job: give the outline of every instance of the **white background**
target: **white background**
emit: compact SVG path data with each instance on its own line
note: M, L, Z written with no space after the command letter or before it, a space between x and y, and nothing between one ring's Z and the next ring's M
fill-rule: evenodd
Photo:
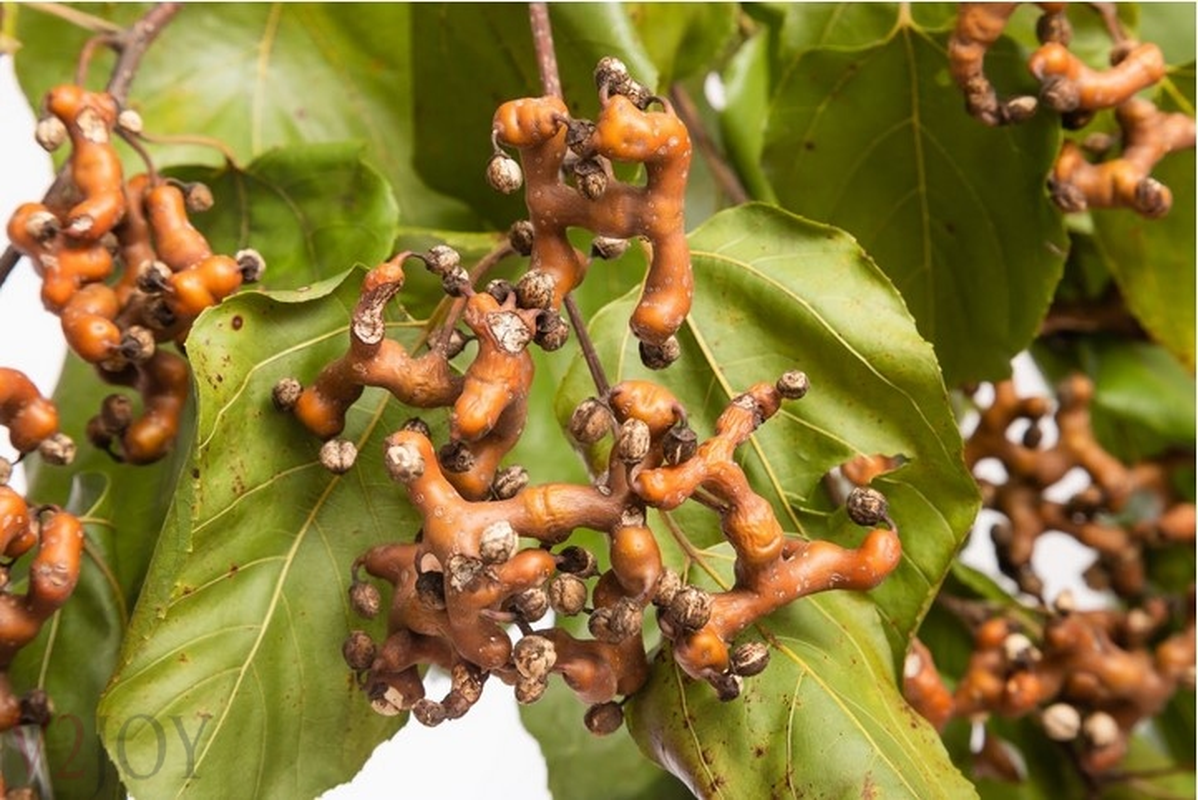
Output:
M382 744L354 782L326 793L325 798L340 800L389 796L444 799L499 798L517 800L548 798L545 766L536 743L522 728L511 690L494 683L484 692L482 701L463 719L446 723L433 730L412 722L389 742ZM41 308L38 280L27 262L22 262L0 290L0 365L22 369L46 395L53 391L65 351L57 319ZM33 141L34 116L17 87L9 58L0 57L0 220L6 221L18 203L41 198L52 179L50 158ZM1066 536L1049 536L1037 548L1035 562L1041 575L1046 575L1046 597L1052 597L1065 585L1072 587L1085 605L1102 604L1102 599L1087 592L1075 575L1094 557ZM1042 393L1047 389L1027 358L1016 361L1016 374L1021 393ZM968 546L964 558L975 566L994 573L994 560L988 541L982 540ZM429 697L441 697L448 688L448 680L435 674L428 681ZM0 435L0 455L12 455L5 432ZM20 491L24 482L18 471L13 483ZM1072 577L1060 577L1063 564ZM580 702L578 725L584 709Z

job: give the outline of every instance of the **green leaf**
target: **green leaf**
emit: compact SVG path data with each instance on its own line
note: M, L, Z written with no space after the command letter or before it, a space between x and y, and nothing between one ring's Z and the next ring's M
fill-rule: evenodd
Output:
M413 24L412 52L415 106L420 111L420 125L414 129L415 165L429 185L455 197L468 198L472 208L491 224L505 229L513 220L528 216L519 195L504 196L487 188L483 174L492 149L489 140L494 112L506 100L543 94L532 43L527 6L520 4L478 3L420 4L411 5ZM599 108L593 80L593 69L601 56L614 55L624 61L633 76L648 86L657 86L658 73L640 44L623 8L617 4L550 4L550 15L563 93L572 114L592 118Z
M781 53L772 71L781 77L775 91L765 136L763 167L781 204L797 213L839 226L854 235L901 291L924 336L934 343L947 382L999 377L1009 373L1009 359L1033 339L1062 271L1066 242L1060 216L1045 196L1044 181L1056 154L1059 135L1055 121L1045 114L1021 125L997 129L986 128L963 112L961 94L948 75L944 34L930 35L901 15L887 40L860 49L820 48ZM1028 79L1009 46L990 50L985 65L998 86L1026 86Z
M258 289L294 288L346 270L358 263L371 266L388 256L396 234L397 204L390 187L382 175L364 161L364 147L351 143L294 145L269 151L241 170L228 166L218 169L185 168L175 171L182 179L203 181L214 192L215 208L194 218L216 251L232 253L247 246L259 250L268 265Z
M1195 304L1176 302L1179 297L1192 298L1196 292L1195 262L1198 257L1195 238L1195 153L1191 148L1166 156L1153 170L1153 176L1172 190L1174 199L1171 211L1163 219L1147 219L1126 209L1093 210L1095 234L1102 246L1110 269L1131 311L1153 338L1165 346L1193 372L1195 365ZM1194 69L1192 64L1182 73L1175 73L1166 89L1177 87L1189 106L1185 113L1193 114L1194 90ZM1163 91L1157 102L1168 111L1171 94Z
M356 141L366 145L370 157L394 187L403 219L410 224L475 227L474 217L463 206L430 190L415 176L413 139L417 124L410 6L399 4L195 4L185 5L146 53L130 93L130 105L142 113L148 133L163 135L201 135L224 141L244 162L276 146L306 142ZM19 20L19 34L26 44L17 60L18 77L35 108L49 87L72 80L76 55L89 34L55 17L24 8ZM156 144L148 146L158 164L221 163L221 154L209 147ZM127 26L149 6L121 4L88 8ZM112 65L111 56L103 55L91 65L91 85L102 85Z
M775 744L766 762L753 762L738 741L763 742L783 731L799 676L803 691L822 693L821 707L810 713L811 726L793 726L790 757L797 764L828 760L824 749L807 749L830 724L848 752L868 741L882 748L872 780L888 787L929 780L930 798L950 775L933 734L911 723L894 688L894 653L901 653L932 598L977 510L976 490L961 461L959 437L934 359L890 283L847 235L766 206L749 205L715 216L690 236L696 279L695 304L680 336L684 356L668 371L650 376L640 365L626 323L636 294L609 305L594 318L590 331L612 381L648 377L665 383L683 403L700 438L709 435L716 416L736 393L797 366L810 374L812 392L769 421L739 454L751 482L774 506L785 529L853 545L862 535L841 512L825 513L821 478L832 468L861 453L903 454L906 466L874 482L887 496L904 541L904 564L865 600L827 595L805 599L762 624L764 629L787 637L787 652L775 652L788 700L751 704L747 714L739 703L717 704L709 687L684 685L685 707L672 666L657 666L650 686L636 697L633 730L641 746L688 784L711 794L714 778L724 774L730 796L768 796L770 786L783 786L784 775L770 769L787 751ZM720 538L713 516L700 510L681 522L682 507L668 516L695 548L708 548ZM558 400L559 415L593 390L583 366L576 362ZM850 767L839 760L818 778L830 793L844 778L832 773ZM902 730L883 735L865 717L900 723ZM701 765L716 759L722 767L708 775ZM853 680L825 679L829 669ZM860 787L862 772L855 763L852 780ZM758 715L782 718L781 729ZM857 690L868 684L872 691L861 701ZM792 634L814 645L801 645L788 642Z
M728 158L752 198L765 201L774 201L772 189L761 168L761 155L764 144L764 130L769 100L769 32L759 32L742 45L730 61L723 75L727 105L720 117L720 130L726 145Z
M419 523L397 490L386 484L378 439L409 415L372 391L350 416L345 435L362 447L357 469L343 477L332 476L316 462L317 443L289 416L275 412L270 401L271 386L286 374L309 381L322 365L345 350L348 312L357 299L360 272L297 292L239 295L203 315L190 335L199 406L196 441L186 479L182 481L121 654L119 670L103 699L104 739L133 795L261 796L310 796L353 776L380 740L396 729L396 721L377 716L362 697L340 655L337 642L352 628L363 626L348 607L349 564L368 546L414 533ZM157 772L146 768L159 754L162 731L167 735L166 757ZM405 324L409 342L417 327Z
M1140 3L1136 6L1139 11L1139 40L1154 43L1161 47L1167 64L1178 65L1193 61L1196 47L1196 20L1198 9L1191 3Z
M630 702L628 722L635 738L662 764L673 770L701 797L754 798L772 796L966 798L974 795L972 787L952 766L934 730L903 701L890 676L889 651L878 629L870 602L845 594L829 594L797 603L771 616L762 626L774 648L767 671L747 681L739 699L722 705L708 685L688 680L663 651L654 664L649 684Z
M1093 429L1100 443L1118 457L1129 462L1151 457L1173 448L1190 448L1196 435L1194 408L1197 401L1194 376L1159 345L1106 336L1091 336L1080 340L1071 347L1038 345L1033 351L1037 362L1052 382L1058 382L1074 371L1085 372L1095 383L1095 393L1091 408Z
M737 31L738 7L733 3L630 3L623 6L648 54L652 59L660 74L660 86L665 86L711 69Z

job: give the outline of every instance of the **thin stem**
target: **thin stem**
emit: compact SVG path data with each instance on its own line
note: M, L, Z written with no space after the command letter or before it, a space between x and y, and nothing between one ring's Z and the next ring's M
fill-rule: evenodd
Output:
M117 40L114 34L107 32L90 37L86 42L81 50L77 61L74 81L76 85L81 86L85 85L91 61L97 48L103 45L113 45Z
M193 145L211 148L217 150L224 158L226 162L238 171L244 171L237 158L236 154L228 144L222 140L211 137L199 135L172 135L150 134L142 132L137 135L139 139L151 144L184 145Z
M581 350L599 397L606 399L610 392L610 385L586 327L584 320L572 295L567 293L563 303L577 337Z
M138 155L142 160L146 166L149 182L151 186L157 185L159 181L159 177L155 166L149 154L135 135L126 132L122 130L117 130L120 136Z
M110 43L120 52L106 89L121 107L125 104L129 87L146 51L162 30L181 9L182 3L158 3L127 30L117 29ZM69 161L58 170L53 182L44 195L43 202L53 206L69 188ZM10 244L0 256L0 287L3 285L19 261L20 255ZM69 18L56 6L42 7L39 3L36 7L48 13L55 13L64 19ZM79 15L73 21L77 24L82 17L94 21L89 15Z
M733 203L738 205L747 202L751 199L735 172L718 151L703 125L702 120L694 103L685 89L679 83L671 86L670 97L679 117L683 122L721 189Z
M1128 37L1118 16L1118 12L1116 3L1098 2L1090 4L1100 15L1111 39L1115 45L1119 45L1127 41Z
M174 17L182 7L181 2L158 3L122 35L118 44L120 55L106 89L117 101L119 105L124 105L129 88L135 76L144 54L163 29Z
M122 29L118 24L112 22L60 3L52 3L30 2L23 7L59 18L76 26L95 33L120 33Z
M530 24L539 72L544 94L548 96L563 97L547 4L543 2L531 2L529 6Z

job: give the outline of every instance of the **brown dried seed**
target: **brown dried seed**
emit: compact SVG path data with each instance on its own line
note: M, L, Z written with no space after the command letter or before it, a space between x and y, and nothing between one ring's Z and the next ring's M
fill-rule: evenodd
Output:
M1066 742L1076 739L1081 730L1081 717L1077 708L1065 703L1055 703L1042 710L1041 721L1046 735L1054 741Z
M458 473L466 473L475 466L475 457L465 442L455 442L451 441L438 450L438 459L443 469L449 472Z
M684 633L694 632L705 626L710 619L712 604L711 594L697 587L687 585L681 588L670 602L667 612L670 621L679 632Z
M76 445L70 437L62 433L56 433L39 443L38 451L43 460L52 465L63 466L70 464L74 460L77 450Z
M512 651L513 664L520 675L526 678L536 678L543 679L549 674L557 659L556 649L552 641L542 636L530 635L524 637L517 642Z
M439 276L444 276L460 266L461 262L460 254L455 250L447 245L437 245L429 249L421 258L429 271Z
M342 439L332 439L325 442L320 449L319 458L320 462L326 469L335 474L344 474L352 468L357 458L357 449L355 443Z
M597 236L591 241L591 256L605 260L613 260L618 258L626 252L630 244L630 240L603 236Z
M747 642L734 649L730 655L730 669L734 674L746 677L757 675L767 668L770 658L769 646L762 642Z
M510 244L517 253L523 256L529 256L532 252L535 235L535 230L530 220L519 220L510 226L508 234Z
M353 630L343 643L342 654L348 666L355 671L363 671L370 668L377 653L377 648L372 638L366 632L359 630Z
M611 417L607 407L596 398L592 397L584 400L575 408L568 425L569 430L574 439L582 444L592 444L600 440L611 428Z
M277 382L272 390L272 402L277 410L286 412L292 410L302 394L303 386L298 380L292 377L285 377Z
M621 425L616 444L616 453L618 458L626 464L636 464L640 462L648 455L651 444L651 433L647 424L638 419L633 418L628 420Z
M351 606L358 615L367 619L372 619L376 617L381 609L381 596L378 590L372 583L354 581L349 588L349 595Z
M519 163L506 154L501 152L495 154L488 163L486 170L486 178L489 185L494 189L504 194L510 194L520 189L523 184L523 174Z
M584 724L591 733L598 736L608 735L618 730L623 723L623 714L621 704L610 701L609 702L592 705L584 716Z
M479 559L458 553L450 556L446 565L446 571L449 587L455 591L460 592L465 591L484 570L484 563Z
M492 497L497 500L509 499L515 496L528 485L530 479L527 471L524 467L517 465L512 465L501 470L497 473L492 483L491 490Z
M391 478L398 482L407 483L423 475L425 468L424 460L417 448L407 443L389 446L384 452L384 464Z
M652 600L653 604L659 607L668 608L683 585L682 580L678 573L668 567L663 569L658 579L654 595Z
M654 370L665 369L677 360L681 354L680 344L675 336L671 336L663 343L659 345L651 344L643 341L639 343L639 352L642 363L648 368Z
M663 458L668 465L677 465L690 460L696 453L698 444L697 435L692 429L686 426L676 426L668 431L662 442L663 452Z
M588 578L598 574L597 559L591 552L580 546L572 545L564 548L557 556L556 566L560 572L574 575L582 579Z
M260 280L266 269L266 263L264 258L256 249L246 248L236 252L234 259L237 263L244 282L253 283Z
M721 702L727 702L737 699L741 693L743 686L743 681L741 676L730 673L723 673L708 677L708 681L716 690L718 698Z
M550 608L549 598L546 590L541 588L532 588L519 593L513 596L510 601L512 607L528 622L536 622L543 618Z
M804 371L792 370L784 373L776 383L776 389L783 398L793 400L803 398L810 389L809 379Z
M527 271L516 285L516 303L522 308L549 308L553 306L554 292L557 286L557 281L548 273L537 269Z
M530 704L535 702L543 696L547 688L547 678L529 678L521 676L517 681L515 691L515 696L518 703L523 704Z
M442 723L447 717L445 709L441 703L427 698L421 698L414 703L411 709L412 716L419 722L428 727L434 727Z
M867 527L874 527L888 518L888 506L885 496L876 490L868 487L854 487L846 500L846 510L850 518L855 524Z
M482 560L485 564L496 564L506 562L515 554L518 546L518 537L511 524L506 521L497 521L487 526L481 533L479 541L479 553Z
M556 613L568 616L578 615L585 606L588 598L588 590L586 584L576 576L568 574L557 575L550 583L548 591L551 606Z

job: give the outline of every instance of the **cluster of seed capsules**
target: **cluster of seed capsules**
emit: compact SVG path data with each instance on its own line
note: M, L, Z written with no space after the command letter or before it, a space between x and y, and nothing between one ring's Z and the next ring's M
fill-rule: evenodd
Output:
M50 702L44 691L36 688L18 697L11 684L7 671L18 652L36 638L42 626L67 600L73 592L78 579L84 547L84 531L79 518L55 506L32 504L9 485L13 464L0 457L0 607L4 610L0 617L0 732L25 724L47 725L50 720ZM37 451L48 464L67 465L75 455L74 443L59 430L59 414L53 402L42 395L25 374L15 369L0 367L0 424L7 429L11 445L21 457ZM23 592L17 591L15 577L20 571L21 558L32 553L26 564L27 580ZM5 787L0 776L0 792Z
M246 249L232 257L214 253L206 239L190 222L189 213L211 207L212 195L202 184L183 184L159 177L154 170L125 180L120 156L113 143L118 135L134 141L141 130L140 118L130 110L121 110L112 95L67 84L49 90L36 134L40 144L51 152L69 141L70 147L62 190L51 192L46 201L21 204L8 222L7 233L13 247L30 260L42 281L41 297L45 308L59 317L67 344L81 359L94 365L103 382L132 388L142 397L140 414L124 394L109 395L87 429L89 438L121 461L146 464L164 456L173 444L189 390L189 371L184 358L159 346L171 342L181 345L199 313L261 275L264 265L258 252Z
M1029 600L1025 613L991 616L981 608L958 609L974 631L974 653L951 693L944 685L928 650L917 642L908 658L905 681L906 696L940 729L954 716L982 722L991 715L1038 720L1048 738L1066 745L1084 774L1098 777L1120 765L1136 727L1159 714L1179 689L1193 689L1195 680L1194 586L1178 595L1155 583L1148 567L1154 556L1194 549L1196 508L1170 485L1170 467L1159 459L1127 465L1105 450L1094 436L1089 408L1094 388L1088 378L1074 374L1058 388L1056 407L1045 397L1019 397L1010 381L994 385L994 400L983 410L965 448L966 463L973 469L989 458L1002 467L1002 479L979 479L985 506L1000 516L990 532L1000 569ZM1111 591L1118 604L1103 610L1080 610L1068 591L1047 602L1032 557L1038 539L1054 531L1068 535L1092 550L1096 558L1084 577L1093 588ZM1088 480L1067 500L1056 495L1067 475L1072 481L1082 475ZM995 744L981 750L990 768L1003 765L1003 750ZM1052 416L1057 440L1045 445L1044 422Z
M965 94L968 112L989 126L1025 121L1041 104L1060 114L1063 127L1074 131L1086 127L1101 110L1113 109L1121 135L1095 134L1081 141L1065 140L1049 180L1049 191L1055 203L1065 212L1077 212L1092 208L1130 208L1147 217L1163 217L1172 206L1172 190L1150 175L1156 164L1170 152L1195 147L1195 120L1188 114L1163 112L1151 101L1135 95L1161 82L1167 74L1162 50L1155 44L1132 41L1123 30L1111 3L1101 10L1113 41L1109 70L1093 70L1068 49L1072 35L1066 3L1037 3L1043 12L1035 29L1042 45L1029 56L1028 69L1041 85L1038 96L1023 95L1001 100L984 72L985 54L1001 36L1018 3L961 3L956 26L948 44L952 75Z
M611 439L607 459L590 484L531 484L525 469L500 464L523 430L533 372L530 343L554 350L567 340L559 308L591 264L564 239L567 225L594 231L596 258L620 249L614 240L643 235L654 249L645 289L631 322L647 364L659 370L678 357L677 331L690 307L692 282L681 213L690 141L672 110L646 111L655 101L615 59L603 59L595 73L602 109L598 123L572 119L557 97L531 98L504 103L495 115L494 143L519 149L524 168L498 152L487 170L491 182L505 191L524 181L531 221L512 226L509 250L531 256L530 269L515 286L498 280L477 292L455 253L442 245L422 254L402 253L367 273L351 320L347 353L325 366L308 386L288 377L276 384L273 401L326 441L320 459L335 472L352 468L357 451L340 437L348 410L367 386L382 387L407 407L449 409L448 441L437 448L428 424L415 417L384 440L384 465L424 522L413 541L377 545L353 564L349 603L364 618L386 613L387 633L381 642L359 629L347 638L342 652L375 710L388 716L407 711L428 726L465 715L491 675L514 687L519 702L535 702L557 673L587 706L585 725L598 735L614 731L623 720L622 703L649 678L643 618L652 609L675 662L692 678L710 683L723 700L738 697L744 678L766 669L769 651L765 643L735 641L757 620L802 596L831 589L869 590L898 566L902 548L881 494L862 488L849 497L850 516L872 530L857 549L786 536L767 500L754 492L734 455L758 427L808 391L807 377L797 370L749 388L730 402L707 439L700 441L679 401L664 387L649 381L625 381L578 406L568 428L580 449ZM690 500L710 508L736 555L734 585L713 593L691 585L665 566L647 516L653 508L668 512ZM427 351L416 355L385 335L384 306L402 287L408 259L438 273L470 333L463 334L452 324L431 335ZM596 555L567 541L581 528L604 533L608 543L608 567L600 573ZM609 158L645 164L646 186L622 185L611 176ZM430 664L448 671L452 688L440 700L426 697L422 671ZM590 638L542 622L551 608L559 620L585 613ZM460 375L450 363L470 337L478 343L472 360ZM391 585L388 605L372 578Z

